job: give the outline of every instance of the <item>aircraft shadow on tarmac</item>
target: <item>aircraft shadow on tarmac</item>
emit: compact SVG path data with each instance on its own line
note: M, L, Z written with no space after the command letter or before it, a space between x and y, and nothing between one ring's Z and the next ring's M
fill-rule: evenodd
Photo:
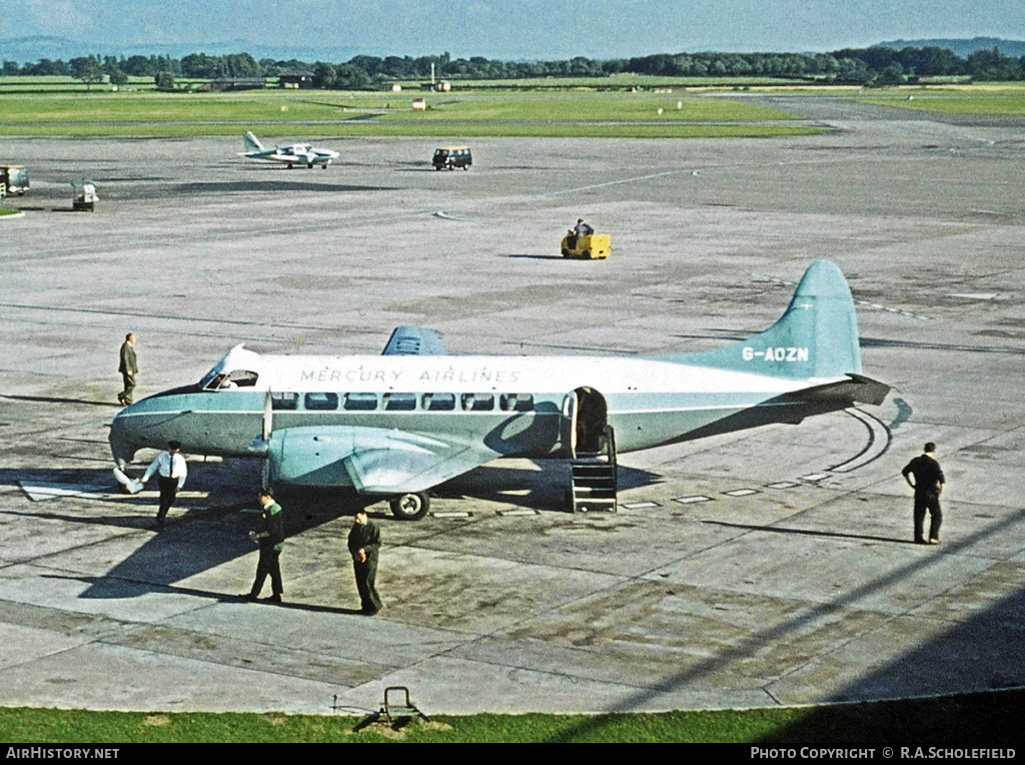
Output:
M436 487L433 492L437 497L472 499L496 502L537 510L570 512L566 504L565 493L569 486L570 470L567 462L559 460L539 460L532 463L536 469L528 470L492 464L477 469ZM617 481L620 490L643 487L663 482L665 478L655 473L618 464Z
M137 597L153 592L182 591L174 584L253 552L257 547L248 539L248 531L259 526L255 492L251 500L209 507L189 508L189 500L179 498L163 530L155 534L101 576L84 578L91 586L79 596L88 599L119 599ZM110 505L102 497L118 492L107 469L0 469L0 485L29 487L35 482L49 486L67 486L79 488L78 498L88 500L90 491L95 493L88 512L57 512L44 505L38 511L0 510L0 514L86 525L98 525L149 532L155 525L156 493L119 498L116 511L90 510ZM443 498L464 498L471 512L474 499L528 508L569 513L565 500L570 468L561 460L545 460L534 463L538 469L484 466L436 488L434 495ZM286 538L292 538L337 519L353 515L358 508L367 508L371 516L391 524L391 514L381 499L338 489L284 487L276 493L286 512ZM208 490L216 499L215 470L204 471L205 463L193 463L185 491ZM619 465L619 487L632 488L660 482L662 478L656 474ZM245 474L246 466L228 467L236 479L233 494L238 497L238 485L258 485L258 473L247 459L250 476ZM346 556L344 533L339 533L337 545L341 557ZM204 596L220 597L224 594L203 592Z
M245 602L245 597L194 588L170 585L159 587L160 591L229 603ZM361 614L360 609L335 607L311 604L287 603L289 602L273 604L277 608L311 612L350 615ZM53 574L43 574L42 579L77 581L96 586L108 586L107 576L102 578ZM151 585L144 591L132 591L141 587L139 582L123 582L117 594L106 595L110 598L120 598L133 597L155 591ZM257 603L262 603L267 598L261 598Z

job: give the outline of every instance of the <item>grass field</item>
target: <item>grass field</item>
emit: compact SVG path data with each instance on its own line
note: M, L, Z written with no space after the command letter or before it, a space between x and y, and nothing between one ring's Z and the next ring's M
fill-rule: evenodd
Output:
M859 102L935 113L1019 116L1025 114L1025 83L987 83L968 85L954 85L925 88L911 86L889 89L858 98Z
M106 85L87 93L82 84L67 78L0 78L0 136L137 136L236 135L247 128L269 137L407 136L470 137L755 137L811 134L825 131L790 114L732 97L717 97L715 87L730 92L741 88L733 81L695 80L696 89L670 93L664 78L623 77L540 80L561 83L562 89L525 90L531 81L508 81L511 89L501 89L497 80L476 91L466 83L445 94L409 89L399 92L287 91L275 88L235 93L164 93L139 89L112 93ZM1025 115L1025 85L1020 83L908 86L868 92L852 87L805 86L752 79L742 89L760 93L799 93L813 97L817 93L852 97L862 102L945 113ZM633 82L647 90L596 90L596 82ZM412 99L426 97L427 110L413 110ZM145 80L137 86L150 88Z
M27 709L23 708L0 709L0 741L41 743L214 742L363 742L383 741L434 742L633 742L869 743L982 745L996 747L1020 740L1019 712L1025 692L1018 690L932 699L813 707L607 715L482 715L432 717L430 724L412 724L398 731L378 723L357 731L361 717L266 714L121 713Z
M319 137L384 135L399 136L753 137L815 133L822 129L801 124L794 115L729 98L679 96L671 94L588 92L529 93L511 92L428 94L426 111L413 110L412 102L421 92L383 93L320 91L265 90L240 93L165 94L150 92L39 93L0 95L0 136L143 136L233 135L250 128L262 135Z

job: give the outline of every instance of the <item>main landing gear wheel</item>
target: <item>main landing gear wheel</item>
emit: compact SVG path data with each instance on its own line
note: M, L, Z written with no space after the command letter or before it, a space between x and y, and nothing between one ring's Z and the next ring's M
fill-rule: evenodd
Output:
M390 501L390 505L393 515L400 520L419 520L426 516L429 509L429 496L424 492L418 493L410 493L402 495Z

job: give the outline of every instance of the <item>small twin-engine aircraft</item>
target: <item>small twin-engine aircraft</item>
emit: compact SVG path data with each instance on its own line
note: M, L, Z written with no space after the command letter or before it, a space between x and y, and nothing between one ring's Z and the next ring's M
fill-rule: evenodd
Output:
M115 461L121 470L142 447L162 448L173 438L187 453L264 458L269 480L287 484L354 487L358 492L390 499L393 513L400 518L420 518L427 513L429 489L499 457L574 458L603 451L611 439L623 453L773 423L797 423L809 416L845 409L856 402L881 404L890 387L863 376L854 304L846 281L834 263L818 260L807 269L784 315L773 326L750 339L710 351L652 357L544 357L447 355L439 337L426 327L398 327L380 356L306 356L260 355L239 345L229 351L199 382L160 393L124 408L112 422L109 438Z
M282 162L286 163L289 170L296 164L304 164L309 168L319 165L326 169L330 162L339 157L339 152L328 149L318 148L308 144L297 144L266 149L251 131L246 131L243 136L245 151L238 154L252 160Z

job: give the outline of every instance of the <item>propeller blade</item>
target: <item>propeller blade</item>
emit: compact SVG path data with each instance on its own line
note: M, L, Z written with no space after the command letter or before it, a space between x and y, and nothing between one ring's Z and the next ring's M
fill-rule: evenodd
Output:
M272 403L272 395L270 390L268 390L265 399L261 436L264 442L268 442L272 431L272 414L273 410Z

